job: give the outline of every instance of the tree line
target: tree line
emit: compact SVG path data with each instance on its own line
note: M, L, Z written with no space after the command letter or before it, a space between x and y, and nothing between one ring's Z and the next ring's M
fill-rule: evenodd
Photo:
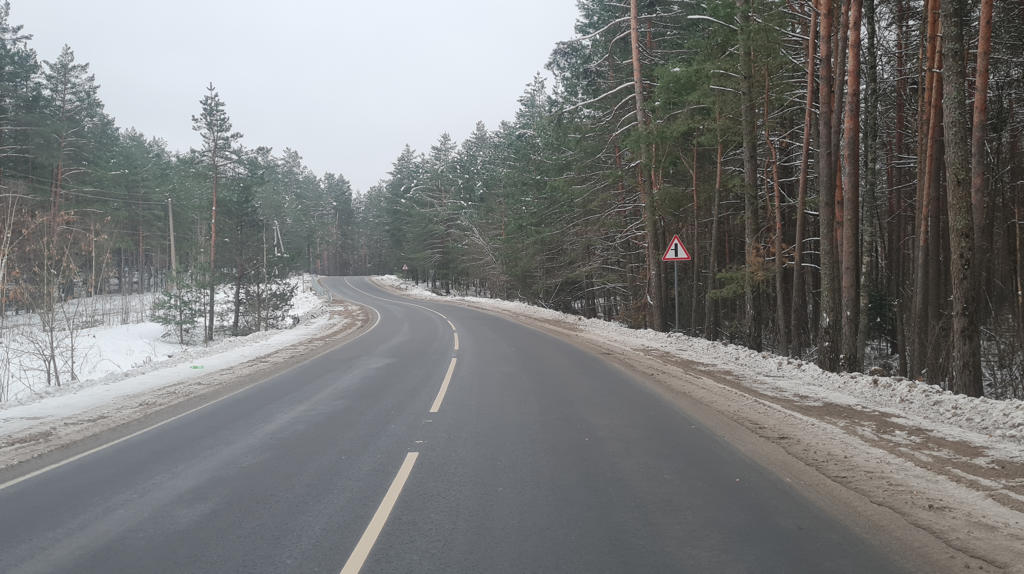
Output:
M41 59L31 45L31 35L9 21L10 2L0 3L0 307L0 319L23 312L54 315L65 301L96 295L167 291L160 316L177 328L184 339L190 320L203 324L202 339L213 340L216 327L229 334L242 334L271 327L289 292L282 280L293 270L338 274L350 272L354 216L351 185L343 176L328 173L319 177L303 164L300 154L288 148L277 154L267 147L245 147L241 133L233 132L226 107L211 83L191 122L202 145L184 152L171 151L162 139L117 126L100 101L96 78L67 45L51 60ZM214 317L214 294L224 291L231 300L229 317Z
M550 87L539 77L527 87L515 117L490 130L481 124L460 146L445 133L424 155L405 147L386 178L355 200L352 271L362 273L395 272L408 264L411 276L445 292L453 289L527 301L565 311L662 331L671 329L815 362L828 371L879 371L922 380L971 396L1024 397L1024 249L1021 220L1024 203L1024 113L1024 5L1015 0L745 0L701 3L672 0L580 0L577 38L557 44L546 67L555 80ZM679 325L671 313L676 298L662 253L677 233L694 258L682 266Z
M521 96L515 117L490 130L481 124L461 145L445 133L425 154L404 148L384 180L359 196L339 175L315 176L295 151L245 147L212 84L192 119L201 148L173 153L162 140L117 127L98 97L96 80L67 47L53 61L39 60L22 28L8 23L9 3L0 8L0 299L6 314L50 308L68 298L180 287L161 312L177 327L201 321L205 340L214 337L216 324L238 334L265 327L284 273L300 269L326 274L407 272L439 289L518 299L573 313L663 331L674 330L815 362L829 371L885 371L974 396L1024 397L1024 246L1021 239L1024 163L1021 156L1024 8L1018 0L739 0L701 4L680 0L580 1L576 38L557 44L547 64L553 83L536 78ZM661 255L673 234L681 237L694 259L684 265L678 298ZM217 292L232 298L231 317L214 317Z

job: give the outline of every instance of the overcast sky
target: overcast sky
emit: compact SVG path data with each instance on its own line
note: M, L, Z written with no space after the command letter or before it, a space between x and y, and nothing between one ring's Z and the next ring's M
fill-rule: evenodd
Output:
M165 139L173 150L199 146L198 134L191 130L191 116L199 114L199 102L211 80L225 102L235 130L244 133L244 145L296 149L319 176L328 171L345 175L362 192L384 177L406 142L424 153L443 131L462 141L480 120L493 130L502 119L512 119L524 88L543 67L556 41L572 38L577 11L573 0L394 0L384 3L350 0L292 0L288 2L256 0L11 0L11 24L23 24L40 59L54 61L64 43L72 46L78 62L88 62L101 87L100 96L118 125Z

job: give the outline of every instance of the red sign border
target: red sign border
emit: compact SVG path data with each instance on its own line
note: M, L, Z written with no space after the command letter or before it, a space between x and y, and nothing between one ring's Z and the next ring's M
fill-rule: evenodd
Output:
M676 261L690 261L692 258L680 239L678 235L674 235L668 246L662 259L663 262ZM669 257L669 254L676 243L678 243L685 257Z

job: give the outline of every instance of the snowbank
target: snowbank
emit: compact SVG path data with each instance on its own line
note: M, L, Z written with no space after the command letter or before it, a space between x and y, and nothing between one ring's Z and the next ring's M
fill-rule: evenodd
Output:
M418 287L393 275L374 278L380 283L406 291L417 297L461 301L545 320L566 323L603 341L637 351L655 351L701 364L706 369L727 373L731 378L760 392L813 404L835 404L889 413L914 426L927 428L939 436L966 441L1012 458L1024 458L1024 400L999 401L955 395L934 386L901 378L825 372L813 364L765 353L759 353L747 348L684 335L634 329L597 319L587 319L518 302L470 297L444 297L433 294L422 285Z
M0 430L10 430L4 423L8 417L25 416L14 412L17 408L35 404L44 399L51 403L57 397L76 396L52 403L54 409L80 410L83 402L91 406L115 396L127 395L209 373L214 370L240 363L321 333L340 325L321 318L329 312L326 303L309 289L310 279L306 277L289 279L299 287L293 300L290 315L297 320L295 328L259 332L243 337L222 337L204 346L181 347L173 338L164 337L165 327L153 322L89 328L82 331L77 381L62 381L61 387L40 385L41 372L33 363L32 358L21 352L12 363L12 370L18 370L12 378L17 386L12 385L10 401L0 402ZM84 393L88 389L99 386L109 386L119 382L117 389L98 393ZM51 415L50 409L42 409Z

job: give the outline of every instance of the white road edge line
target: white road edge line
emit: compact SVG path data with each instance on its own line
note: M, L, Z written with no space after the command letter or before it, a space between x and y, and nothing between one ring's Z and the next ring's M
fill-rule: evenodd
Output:
M409 452L383 500L344 566L340 574L358 574L380 534L407 480L418 457L419 452Z
M0 490L4 489L75 461L140 435L184 417L252 388L254 386L248 386L181 414L121 438L35 471L13 480L0 484ZM377 319L370 328L347 342L354 341L374 329L380 323L380 313L375 309L366 305L376 313Z
M452 358L448 371L437 396L429 412L434 413L438 412L440 406L446 394L457 360L456 358Z
M437 311L424 306L413 303L406 302L387 299L368 293L356 287L349 282L346 277L345 281L349 286L363 294L376 299L389 302L417 307L433 313L447 320L447 317L441 313ZM450 320L448 324L451 324ZM454 325L452 325L452 326L454 330Z

